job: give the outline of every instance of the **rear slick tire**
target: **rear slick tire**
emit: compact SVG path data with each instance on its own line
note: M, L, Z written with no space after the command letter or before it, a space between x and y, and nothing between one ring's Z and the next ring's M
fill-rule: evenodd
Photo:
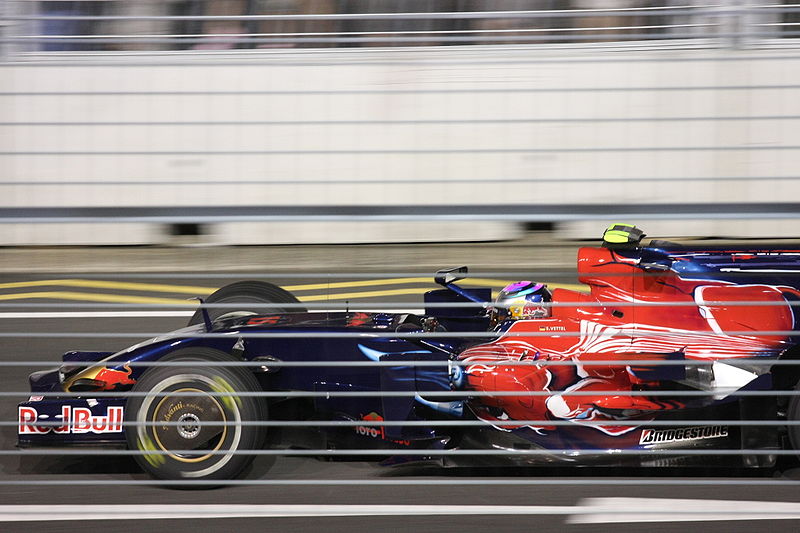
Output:
M245 313L256 315L265 315L307 311L307 309L299 306L285 307L278 305L262 305L266 304L300 304L299 300L289 292L273 284L261 281L240 281L224 286L213 293L205 300L205 304L241 304L240 306L230 307L213 307L207 308L208 315L212 321L224 315ZM189 321L188 326L204 323L202 311L198 309Z

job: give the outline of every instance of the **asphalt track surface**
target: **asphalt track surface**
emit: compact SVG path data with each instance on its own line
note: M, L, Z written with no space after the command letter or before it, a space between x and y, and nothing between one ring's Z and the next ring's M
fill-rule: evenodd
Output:
M152 532L305 531L347 532L360 531L480 532L533 531L709 531L799 531L800 523L800 476L790 469L762 471L724 470L551 469L442 469L426 467L383 467L368 461L334 461L312 457L259 457L241 485L202 490L178 490L154 484L129 458L92 456L90 450L83 456L0 455L0 519L0 531L77 531ZM142 334L167 331L185 325L186 316L126 317L74 315L110 311L80 306L100 302L134 303L151 297L183 302L191 290L174 286L212 288L223 283L219 279L199 280L115 278L116 286L77 282L57 283L42 277L5 276L0 281L0 332L27 332L31 335L0 338L3 360L55 362L69 349L118 349L136 342L136 338L41 338L37 333L72 332ZM407 302L410 309L418 305L420 292L432 285L418 280L398 279L381 284L304 288L296 292L310 302L327 300L332 293L343 294L352 308L378 301ZM16 402L26 397L28 367L4 367L0 373L0 392L21 392L19 398L4 396L0 402L0 420L16 422ZM15 451L16 427L5 425L0 428L0 451ZM315 285L318 280L291 278L275 280L285 286ZM29 307L29 303L54 304L50 307ZM353 280L329 280L325 283L346 283ZM643 516L625 515L632 511L643 511ZM50 505L46 510L27 506ZM28 516L36 521L17 521ZM561 283L574 282L566 276Z

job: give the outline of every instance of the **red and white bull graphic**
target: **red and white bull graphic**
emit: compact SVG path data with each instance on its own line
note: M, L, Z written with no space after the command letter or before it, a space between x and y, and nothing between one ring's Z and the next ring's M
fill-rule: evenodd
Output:
M105 367L101 368L93 378L105 383L102 390L114 390L119 385L132 385L136 383L136 380L131 379L132 370L128 364L123 365L124 371L112 369Z
M18 434L45 434L50 432L62 434L78 434L93 433L97 434L122 432L123 406L109 406L105 415L93 415L90 409L66 405L61 407L61 414L51 420L47 415L40 416L35 408L27 406L20 406L18 410Z

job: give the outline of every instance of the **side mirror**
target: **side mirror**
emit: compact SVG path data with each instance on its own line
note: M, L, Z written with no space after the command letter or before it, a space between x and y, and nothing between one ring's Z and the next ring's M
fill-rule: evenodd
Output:
M464 279L468 273L468 267L466 266L456 268L437 271L434 277L434 282L440 285L446 286L457 281Z

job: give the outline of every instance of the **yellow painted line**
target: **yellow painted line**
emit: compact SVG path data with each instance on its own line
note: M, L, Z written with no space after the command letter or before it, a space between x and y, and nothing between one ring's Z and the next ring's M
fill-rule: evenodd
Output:
M43 286L58 285L60 280L42 280L40 281L32 281L20 282L4 283L0 284L0 289L7 289L26 288Z
M0 295L0 301L27 299L55 299L97 302L157 304L165 304L186 306L191 302L181 299L152 297L98 293L87 293L64 291L43 291L34 292L7 294ZM403 289L396 289L342 293L336 293L298 296L298 299L303 302L310 302L332 300L341 300L380 297L406 295L420 295L429 290L424 288L405 288ZM570 284L552 284L551 287L555 288L559 287L574 290L581 290L586 288L582 285Z
M208 294L218 289L214 287L176 285L92 280L76 280L55 280L57 285L66 286L90 288L113 289L143 291L183 293L198 295ZM398 284L425 283L433 283L431 278L415 277L417 278L403 278L368 280L296 285L283 286L284 290L291 291L301 291L378 286Z
M96 280L68 279L56 279L54 280L41 280L21 282L1 283L0 290L5 289L30 288L34 287L53 286L143 291L181 293L196 295L205 295L216 291L219 287L211 287L145 283ZM414 277L403 278L382 279L308 284L283 286L286 291L301 291L364 287L419 283L433 284L432 278Z
M63 286L81 288L113 289L120 290L155 292L165 292L198 295L200 296L209 294L217 289L210 287L176 285L112 281L94 280L68 279L70 280L62 280L56 285Z
M53 299L98 302L125 303L160 304L181 305L183 306L192 305L191 301L179 299L137 296L95 293L87 293L64 291L43 291L41 292L19 293L0 295L0 301L8 300L29 299Z
M368 287L377 286L399 284L426 283L433 284L433 278L415 277L410 277L406 278L379 279L343 282L322 283L299 285L295 285L283 286L282 288L288 291L323 290L329 289L342 288Z
M313 295L297 296L301 302L309 302L331 300L342 300L362 298L380 297L385 296L410 295L417 295L422 294L427 290L422 288L408 288L404 289L396 289L377 291L367 291L361 292L339 293L323 294Z
M430 290L425 288L407 288L403 289L393 289L374 291L369 291L345 293L337 293L313 295L298 296L298 299L303 302L309 302L331 300L340 300L377 297L405 295L421 295ZM575 284L547 284L551 288L562 288L586 292L586 286Z
M47 286L54 286L128 290L162 292L182 293L198 295L207 294L216 290L216 288L210 287L175 285L140 283L93 280L69 279L57 279L53 280L42 280L22 282L4 283L0 284L0 290L4 289L27 288Z
M324 284L288 286L282 286L286 290L291 292L302 290L313 290L355 287L368 287L386 285L418 283L427 283L431 287L414 289L396 289L405 292L383 291L374 291L376 296L387 295L414 294L420 294L437 287L441 288L428 278L395 278L397 279L378 280ZM459 285L495 288L503 288L515 281L484 278L469 278L459 282ZM549 288L563 288L587 293L588 287L582 284L546 283ZM331 296L340 296L333 293Z
M140 291L163 292L197 295L205 295L216 291L217 287L194 286L96 280L68 279L56 279L52 280L41 280L21 282L0 283L0 290L9 289L54 286ZM406 278L396 278L310 284L292 285L282 286L286 291L300 291L323 290L343 288L372 287L402 284L421 284L434 285L432 278L422 277L408 277ZM470 286L486 286L494 288L502 288L514 281L483 278L467 278L460 283ZM561 287L576 290L584 290L585 286L574 284L547 284L551 287Z
M401 284L429 284L427 288L412 288L309 295L299 297L299 301L322 301L334 299L351 299L406 295L420 295L434 287L431 278L415 277L397 278L283 286L286 291L326 290L340 288L371 287ZM180 293L195 295L209 294L217 289L210 287L124 282L96 280L63 279L59 280L41 280L0 284L0 289L26 288L48 286L61 286L81 288L108 289ZM36 298L44 298L100 302L186 304L185 300L179 299L97 293L86 293L66 291L45 291L0 295L0 301ZM470 278L462 281L464 285L487 286L491 288L502 288L512 281L483 278ZM578 284L547 284L552 288L563 288L580 291L586 291L586 286Z
M285 290L290 291L321 290L341 288L369 287L400 284L408 284L417 283L430 285L430 287L413 292L401 293L404 294L415 294L426 291L440 286L435 284L432 277L428 278L424 277L411 277L407 278L401 278L366 280L360 281L325 283L309 284L305 285L281 286ZM489 287L494 288L502 288L516 281L511 280L504 280L488 278L467 278L457 283L467 286ZM588 291L588 286L578 284L547 283L548 287L553 288L563 288L580 291Z
M192 305L191 300L139 296L98 293L87 293L64 291L42 291L36 292L6 294L0 295L0 301L27 299L54 299L99 302L126 303L145 303L179 305L183 306ZM426 289L415 288L392 290L310 295L298 297L300 301L307 302L322 301L336 299L348 299L367 298L379 296L392 296L424 293Z

